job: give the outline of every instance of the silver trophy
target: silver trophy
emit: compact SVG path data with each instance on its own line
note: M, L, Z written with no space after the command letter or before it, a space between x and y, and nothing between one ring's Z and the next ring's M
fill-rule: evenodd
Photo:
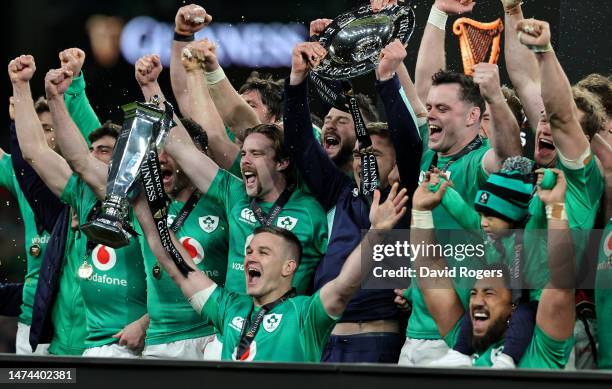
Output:
M328 54L313 70L319 77L332 80L345 80L354 78L368 73L377 67L381 50L389 43L397 38L404 44L408 41L415 27L415 18L414 11L409 6L396 4L374 13L369 5L364 5L338 16L324 31L318 38L319 43L327 50Z
M106 195L99 214L91 221L83 225L81 229L90 240L114 248L119 248L129 244L131 226L127 219L130 203L129 196L139 176L140 167L154 138L156 147L161 147L167 133L175 124L172 120L173 110L170 104L166 103L166 111L158 108L159 100L156 95L147 103L135 102L122 106L124 113L124 121L122 129L114 149L107 181Z

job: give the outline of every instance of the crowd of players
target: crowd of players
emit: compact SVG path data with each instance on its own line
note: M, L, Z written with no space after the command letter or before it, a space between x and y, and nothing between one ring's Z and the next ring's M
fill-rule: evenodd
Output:
M524 18L519 0L502 0L499 9L505 13L505 66L514 88L502 87L497 64L477 63L471 77L446 69L444 48L448 15L469 13L475 5L472 0L434 0L419 50L414 84L403 62L408 49L396 39L382 50L376 70L376 89L387 122L382 122L370 98L357 95L378 167L380 186L371 199L361 194L361 151L350 111L328 106L323 121L310 112L309 73L328 53L318 42L304 42L293 48L289 78L279 81L253 74L237 92L217 62L215 45L206 39L195 41L193 36L213 21L203 8L194 4L181 7L176 14L170 71L172 92L181 113L159 154L171 238L183 259L194 270L183 276L164 247L143 193L133 200L129 218L135 231L129 245L116 250L89 240L78 228L95 217L105 196L108 168L121 128L109 122L102 124L85 95L84 51L72 47L59 53L61 66L45 74L45 98L33 100L29 83L36 69L34 57L22 54L8 64L13 90L11 101L11 155L1 151L0 183L18 199L26 234L27 274L23 285L2 285L3 313L19 314L16 348L18 354L81 355L91 357L264 361L397 363L410 366L479 366L565 369L612 368L612 331L606 321L612 314L612 250L609 236L612 232L612 82L609 77L593 74L572 87L557 60L547 22ZM361 255L381 239L375 231L399 229L416 244L461 243L434 233L441 230L473 231L486 242L484 262L477 265L491 276L463 282L446 276L416 278L404 289L361 289L370 262ZM156 80L163 70L158 55L145 55L135 64L135 76L145 100L165 96ZM447 269L454 260L434 253L417 257L412 268ZM586 268L595 274L594 288L576 289L576 273ZM310 23L310 36L320 34L332 20L321 18ZM533 155L525 155L521 140L524 133L535 138ZM516 287L513 269L518 266L530 289ZM575 302L594 307L596 315L586 316ZM396 2L371 0L375 12ZM589 242L589 230L606 229Z

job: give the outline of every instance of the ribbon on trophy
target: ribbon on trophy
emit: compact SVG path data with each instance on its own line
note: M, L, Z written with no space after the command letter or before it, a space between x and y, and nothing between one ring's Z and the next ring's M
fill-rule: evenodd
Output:
M381 49L396 38L406 44L415 28L415 12L408 6L396 4L374 13L370 5L364 5L351 10L335 18L320 35L311 37L311 41L318 41L327 51L327 56L309 73L309 78L323 102L328 105L351 114L359 147L361 162L361 178L360 193L370 202L374 191L380 184L377 162L373 152L372 142L367 132L366 126L358 106L355 90L349 80L368 73L377 68Z
M165 107L165 117L157 123L153 133L159 131L159 135L151 137L148 149L145 158L142 163L140 173L148 204L163 247L169 255L183 276L187 277L188 273L195 270L184 261L181 255L172 242L169 229L167 223L167 215L168 199L164 191L160 165L157 150L157 146L162 144L167 131L173 123L172 119L173 115L173 106L169 103L164 101Z

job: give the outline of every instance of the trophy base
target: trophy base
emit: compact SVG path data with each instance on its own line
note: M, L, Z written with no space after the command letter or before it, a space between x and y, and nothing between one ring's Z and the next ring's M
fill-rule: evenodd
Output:
M115 249L129 245L130 234L121 227L121 223L109 221L102 219L96 219L94 221L84 224L80 228L87 237L90 240Z

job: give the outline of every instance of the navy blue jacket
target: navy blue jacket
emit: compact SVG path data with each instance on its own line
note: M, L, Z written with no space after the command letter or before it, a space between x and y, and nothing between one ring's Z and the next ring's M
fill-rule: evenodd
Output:
M18 183L32 210L36 219L45 229L51 233L41 265L34 302L29 342L34 351L39 343L50 343L53 336L52 309L59 289L59 283L63 261L68 230L70 226L70 208L59 200L51 191L28 163L24 160L19 146L14 123L12 123L10 132L11 138L11 150L12 162Z
M320 262L315 274L315 290L319 289L338 275L346 259L361 240L361 230L370 229L368 201L357 194L355 183L335 166L313 135L308 102L307 82L292 87L287 81L285 85L285 98L283 123L285 147L309 188L325 210L329 211L335 207L335 214L327 251L324 257ZM402 184L411 195L418 185L419 167L422 151L422 142L415 124L399 93L400 85L398 79L395 77L388 81L377 83L377 90L384 104L393 143L396 150L396 160ZM345 322L367 321L396 318L398 314L394 301L394 294L392 290L383 290L363 289L358 291L349 303L340 321ZM409 216L396 225L397 229L409 227ZM388 189L382 193L384 199L388 194Z
M15 317L19 315L21 311L20 307L22 302L23 283L0 283L0 315L4 316L8 316Z

